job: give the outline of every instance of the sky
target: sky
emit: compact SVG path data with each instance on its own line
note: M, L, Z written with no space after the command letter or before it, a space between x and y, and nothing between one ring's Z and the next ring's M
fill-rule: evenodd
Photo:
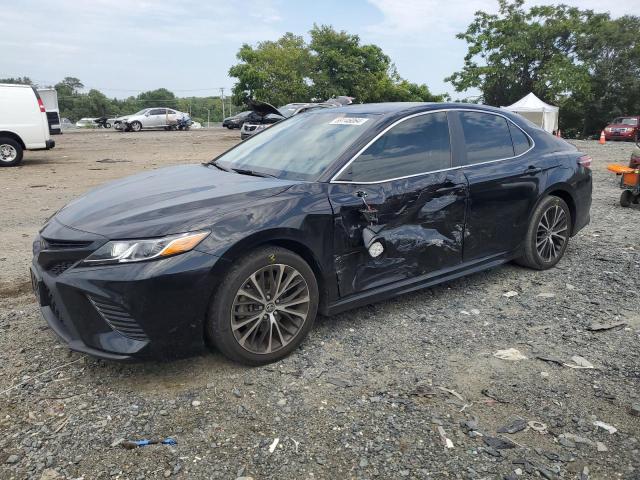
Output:
M455 98L473 97L477 92L458 93L443 79L462 67L467 45L454 37L472 21L474 11L481 10L496 13L498 0L244 0L240 1L218 0L127 0L0 0L0 77L28 76L41 85L52 85L68 75L79 78L87 88L96 88L111 97L121 98L164 86L179 96L218 95L222 86L228 94L235 80L228 76L229 67L236 63L235 55L242 44L276 39L286 32L307 36L314 23L331 25L335 28L359 35L363 43L376 43L392 58L401 76L413 82L427 84L433 93L449 93ZM636 0L624 2L603 2L599 0L564 0L564 4L608 12L615 16L638 13ZM550 0L527 1L527 5L557 3Z

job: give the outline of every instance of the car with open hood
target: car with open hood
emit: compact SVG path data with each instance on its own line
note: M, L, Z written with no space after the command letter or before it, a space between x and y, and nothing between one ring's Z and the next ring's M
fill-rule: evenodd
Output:
M454 103L386 103L319 109L290 117L225 152L209 163L177 166L150 171L108 183L67 204L46 222L33 241L32 283L42 314L53 331L73 349L113 360L186 355L211 345L233 360L256 365L275 361L293 352L311 330L318 311L326 316L515 261L537 271L552 268L561 260L572 237L588 224L591 201L591 159L563 140L553 136L518 115L485 106Z
M290 103L277 108L265 102L261 102L250 100L248 103L252 113L245 119L241 129L241 139L245 139L268 128L274 124L282 120L298 114L318 108L326 108L339 106L338 104L324 103Z

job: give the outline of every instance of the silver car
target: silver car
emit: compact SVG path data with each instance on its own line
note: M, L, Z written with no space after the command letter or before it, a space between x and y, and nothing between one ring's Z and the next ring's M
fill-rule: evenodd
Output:
M176 125L179 119L188 114L169 108L150 108L144 109L132 115L125 116L116 118L114 124L115 128L119 130L132 131L136 132L143 129L158 128L163 128L168 129Z

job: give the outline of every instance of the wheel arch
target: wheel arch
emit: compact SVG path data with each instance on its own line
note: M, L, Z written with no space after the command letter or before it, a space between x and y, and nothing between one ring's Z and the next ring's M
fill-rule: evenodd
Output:
M560 184L556 184L547 188L547 189L538 201L538 203L546 196L554 196L563 200L569 208L571 216L571 236L575 235L575 230L577 210L576 201L570 189L570 185Z
M328 284L325 275L328 273L313 250L300 236L300 230L284 228L277 228L264 231L256 232L242 239L234 244L222 254L221 259L225 260L224 264L231 264L243 254L251 250L267 246L278 246L289 250L298 255L305 260L315 274L318 285L319 295L319 310L323 312L328 302Z
M12 139L18 142L23 149L26 149L26 146L20 136L13 132L9 131L0 131L0 137L7 137Z

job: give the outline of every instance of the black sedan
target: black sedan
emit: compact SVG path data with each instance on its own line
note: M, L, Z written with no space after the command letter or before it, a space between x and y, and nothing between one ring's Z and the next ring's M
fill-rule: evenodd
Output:
M235 128L240 129L245 121L246 121L248 116L253 112L251 111L244 111L229 117L224 118L222 123L222 127L225 127L229 129L233 129Z
M68 204L46 223L33 244L32 280L44 317L54 331L73 349L110 359L182 355L212 344L231 359L254 365L278 360L298 347L310 330L318 312L327 316L513 261L534 269L550 269L562 258L570 238L589 222L592 184L589 157L517 115L488 107L455 104L391 103L321 109L284 120L219 156L211 163L167 168L143 173L105 185Z

